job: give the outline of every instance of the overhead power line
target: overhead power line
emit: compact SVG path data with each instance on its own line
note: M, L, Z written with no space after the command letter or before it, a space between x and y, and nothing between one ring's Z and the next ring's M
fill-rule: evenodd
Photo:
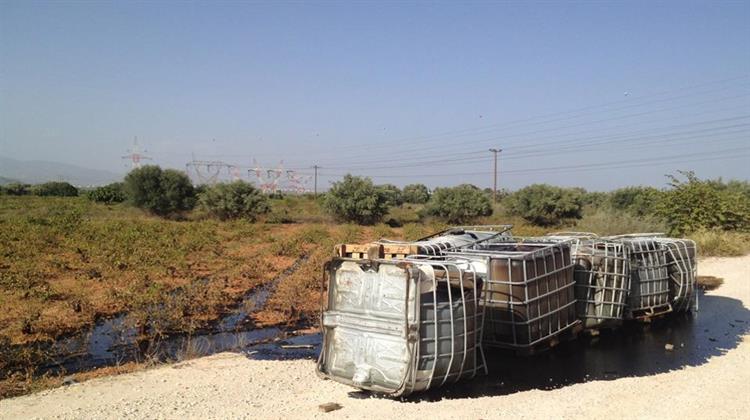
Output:
M524 174L550 172L557 172L584 169L606 169L643 166L651 166L656 164L667 163L696 162L706 160L714 160L717 158L727 158L744 157L750 155L750 146L730 149L666 156L662 156L653 158L624 160L592 163L587 164L552 167L511 170L504 171L504 175L517 174ZM375 178L407 178L438 177L491 175L493 172L486 171L455 173L446 171L441 173L391 174L380 175L376 174L356 174L362 176L367 176ZM318 175L331 176L342 176L346 173L323 173Z

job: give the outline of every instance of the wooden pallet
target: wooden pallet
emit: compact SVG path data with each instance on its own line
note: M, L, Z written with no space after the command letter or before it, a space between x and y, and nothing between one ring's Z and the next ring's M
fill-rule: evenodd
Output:
M419 250L416 245L402 244L387 244L370 243L366 244L340 244L335 246L334 250L335 256L340 257L358 259L403 259L408 256L418 254Z
M654 319L658 318L672 312L671 304L668 303L663 305L646 309L632 310L632 319L642 322L646 323L650 323Z
M583 330L583 325L580 321L576 321L573 325L547 340L528 347L514 349L516 355L522 357L527 357L539 354L550 350L563 342L574 341Z

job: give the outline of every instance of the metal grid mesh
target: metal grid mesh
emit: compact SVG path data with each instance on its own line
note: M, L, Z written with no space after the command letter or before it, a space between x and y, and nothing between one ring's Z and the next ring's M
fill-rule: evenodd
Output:
M322 319L323 331L323 347L318 363L318 371L324 376L359 388L373 390L395 396L400 396L473 377L480 372L487 372L481 345L482 329L484 323L484 306L479 304L482 283L473 267L463 259L449 257L431 259L411 258L407 261L334 259L325 269L328 288ZM401 281L385 278L379 274L390 270L402 270L404 275ZM352 270L352 264L359 266L348 277L343 271ZM389 281L394 281L393 285L384 285Z
M631 285L626 318L641 319L661 315L672 311L669 296L669 279L666 247L652 237L647 237L644 233L610 238L623 243L628 253L630 262L630 273Z
M630 289L629 267L627 253L623 244L614 242L595 239L585 239L573 241L572 257L575 265L574 275L576 283L577 315L583 320L585 328L598 328L618 325L623 319Z
M630 288L629 267L626 250L623 244L598 238L597 234L585 232L556 232L542 237L527 237L501 238L506 241L566 243L571 245L571 256L574 267L576 310L578 318L582 320L585 328L614 327L622 322Z
M695 289L697 274L697 266L696 262L697 248L694 241L687 239L682 239L658 237L654 239L662 244L666 249L668 269L668 273L670 281L669 285L670 297L673 310L677 312L684 312L693 309L697 309L697 296Z
M510 237L512 225L488 225L484 226L461 226L442 231L414 241L397 241L382 239L375 242L376 244L389 245L408 245L416 248L419 255L428 255L439 256L445 251L463 247L471 246L476 243L492 240L498 238Z
M568 243L499 242L474 245L473 249L460 249L454 253L465 258L483 259L487 267L487 277L483 288L484 294L483 302L486 306L486 323L483 340L486 345L519 349L527 348L549 341L564 331L576 325L573 267Z

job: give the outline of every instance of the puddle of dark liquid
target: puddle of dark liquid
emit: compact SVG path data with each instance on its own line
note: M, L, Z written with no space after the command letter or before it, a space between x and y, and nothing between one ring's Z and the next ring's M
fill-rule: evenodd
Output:
M263 343L250 346L242 352L249 358L256 360L282 360L305 359L317 359L321 346L322 340L321 335L318 333L291 337L283 340L270 343Z
M220 352L241 350L253 345L270 341L284 335L280 329L275 327L255 329L248 329L245 322L253 310L262 308L277 286L284 278L296 271L307 258L303 256L271 281L249 292L231 312L223 317L211 330L192 334L173 334L146 340L139 340L138 330L125 314L98 321L91 330L69 337L58 340L47 351L50 361L46 364L38 367L37 373L74 373L134 361L178 361L188 358L205 356Z
M431 390L424 394L410 396L408 400L434 400L510 394L533 389L550 390L576 383L600 380L653 375L689 366L700 366L713 357L719 357L742 342L742 337L749 332L750 314L741 301L721 296L706 295L699 291L700 311L696 313L673 314L650 324L627 323L620 329L602 332L598 337L581 337L577 340L561 344L550 351L533 357L518 357L507 351L485 348L489 374L448 387ZM666 350L667 343L674 346L673 350Z
M295 272L308 258L308 256L303 256L295 261L294 263L271 281L262 285L246 294L239 305L237 305L233 311L225 316L219 323L218 329L221 331L234 331L241 328L242 324L253 311L264 307L268 299L281 281L286 277Z
M597 337L582 336L577 340L561 344L550 351L533 357L519 357L508 351L485 348L489 375L480 375L473 379L408 397L406 401L435 400L509 394L534 389L549 390L572 384L598 380L609 380L622 377L651 375L689 366L698 366L733 349L750 330L750 313L740 301L722 296L706 295L699 290L700 311L692 314L674 314L649 324L627 323L615 331L604 331ZM124 316L98 323L91 337L76 337L57 343L69 351L67 356L53 366L69 373L137 359L145 354L156 354L159 360L178 360L225 351L240 351L250 359L265 360L316 359L320 351L321 335L315 334L287 337L283 331L273 328L244 331L221 331L193 336L179 336L148 343L146 348L139 347L135 341L135 331L127 327ZM369 392L355 391L351 398L369 396ZM665 349L666 344L672 344L673 350ZM78 348L85 343L85 351Z

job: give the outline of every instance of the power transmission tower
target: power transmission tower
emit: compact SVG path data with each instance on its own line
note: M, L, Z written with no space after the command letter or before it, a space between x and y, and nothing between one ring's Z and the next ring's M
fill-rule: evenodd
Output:
M494 202L497 202L497 171L498 155L502 150L503 149L498 149L492 148L488 150L494 154L494 164L493 187L493 198Z
M315 165L313 166L314 172L314 196L316 199L317 195L317 189L318 173L318 169L321 167L317 165Z
M233 171L234 166L221 161L203 161L194 159L186 164L186 172L188 176L195 175L199 184L209 184L209 185L217 183L222 172L225 170L230 177L234 176Z
M141 160L151 160L151 158L145 155L146 150L141 150L139 146L137 136L134 139L133 147L127 152L130 153L121 158L125 160L130 160L131 169L135 169L141 167Z

